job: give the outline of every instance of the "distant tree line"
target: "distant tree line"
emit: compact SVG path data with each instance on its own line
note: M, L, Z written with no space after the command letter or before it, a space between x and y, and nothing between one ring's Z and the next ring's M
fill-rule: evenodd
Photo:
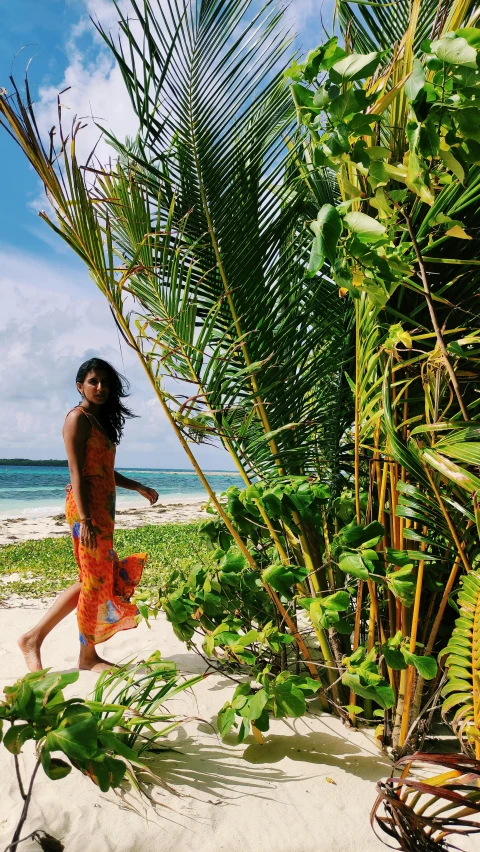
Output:
M67 460L48 459L49 460L33 460L21 458L14 458L10 459L0 459L0 466L37 466L60 467L67 467L68 464Z

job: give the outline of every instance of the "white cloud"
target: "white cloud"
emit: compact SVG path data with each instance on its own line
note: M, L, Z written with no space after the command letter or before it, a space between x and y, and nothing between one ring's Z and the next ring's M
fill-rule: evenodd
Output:
M94 353L111 360L118 368L122 366L114 325L106 304L85 273L71 269L71 265L49 263L24 253L4 249L0 251L0 289L2 306L0 395L4 404L0 423L0 443L3 455L31 455L37 457L48 451L61 451L61 425L64 415L78 400L74 379L79 364Z
M106 302L80 264L43 222L27 226L60 256L49 261L0 246L0 297L2 308L0 319L0 394L4 402L0 427L0 456L64 457L61 431L64 415L78 400L74 378L80 362L95 354L112 362L131 382L131 407L141 417L127 422L123 441L117 457L120 465L146 465L156 467L189 468L188 461L164 415L136 355L123 343L121 352L117 331ZM119 70L103 41L90 22L88 15L99 19L107 31L117 27L118 14L111 0L86 0L82 5L84 13L68 35L67 46L69 62L62 79L40 89L36 107L37 121L45 134L57 121L57 93L70 86L60 101L70 108L64 112L65 129L68 133L73 117L92 117L107 126L120 138L137 133L137 122ZM206 469L231 467L229 459L222 450L200 447L194 453ZM77 149L80 162L85 159L101 134L91 120L79 135ZM96 150L100 161L106 161L113 151L102 139ZM32 206L41 209L47 207L43 188Z
M82 267L62 261L49 261L6 247L0 247L0 300L2 307L0 322L0 395L3 415L0 419L0 457L63 458L65 454L61 434L64 416L78 401L75 378L78 367L84 360L95 355L110 361L120 372L125 373L131 384L130 406L140 418L127 421L124 438L118 452L118 466L136 466L188 468L189 464L156 398L136 354L118 339L117 330L105 300ZM201 447L194 450L198 460L207 469L232 467L223 450Z
M66 51L69 61L62 78L40 88L35 103L35 113L39 129L45 144L49 145L49 131L55 126L54 140L58 151L60 147L58 124L58 96L63 92L60 98L63 130L64 135L71 135L73 123L81 120L83 125L76 138L76 155L79 163L84 164L94 149L96 161L103 165L116 158L116 153L102 132L100 127L107 127L112 134L122 141L128 136L134 137L138 129L138 123L120 69L116 63L112 53L93 24L91 18L102 26L107 34L111 31L113 36L117 37L119 16L112 0L83 0L81 7L83 11L77 23L73 25L66 39ZM43 186L38 182L38 191L29 205L35 211L45 210L53 212L45 194ZM132 10L129 0L120 0L120 6L126 13ZM42 238L46 243L52 244L51 234L46 232ZM53 246L56 253L61 252L61 241L57 248Z
M77 155L80 162L84 162L96 145L96 155L102 164L106 163L110 157L115 157L115 153L102 134L96 123L104 124L115 135L122 140L128 135L136 135L138 123L126 91L120 70L108 53L99 49L95 61L87 61L75 47L71 54L71 60L62 80L55 85L41 88L37 102L36 112L40 127L45 135L52 126L58 124L57 97L59 92L70 86L70 90L61 95L62 117L65 134L70 134L73 120L86 119L86 126L77 135Z
M287 9L286 16L291 23L298 36L298 45L301 51L311 49L324 41L326 37L323 27L330 33L332 32L332 18L335 6L334 0L299 0L292 0Z
M315 9L318 9L319 4L313 0L294 0L289 5L286 11L286 15L298 29L304 25Z
M91 30L91 23L90 18L98 20L106 31L116 29L118 25L119 17L117 10L112 0L84 0L85 13L82 16L77 24L72 28L71 39L75 39L80 37L86 32ZM125 0L121 0L119 6L122 11L127 12L131 5ZM94 33L94 38L102 38Z

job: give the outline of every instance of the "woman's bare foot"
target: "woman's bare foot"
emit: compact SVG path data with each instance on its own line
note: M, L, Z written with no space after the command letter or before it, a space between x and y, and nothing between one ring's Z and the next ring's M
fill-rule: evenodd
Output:
M41 643L38 638L28 633L24 633L17 641L20 649L24 656L27 667L31 672L40 671L43 669L40 653Z
M92 655L82 655L79 660L79 670L87 670L100 673L116 667L114 663L109 662L101 658L96 653Z

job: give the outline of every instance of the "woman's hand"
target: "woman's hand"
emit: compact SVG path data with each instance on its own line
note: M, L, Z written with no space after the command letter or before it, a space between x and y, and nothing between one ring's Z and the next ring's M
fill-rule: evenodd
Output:
M140 484L137 489L137 492L142 496L149 501L151 505L155 504L157 501L159 496L157 492L153 489L149 487Z
M159 494L155 490L147 486L145 486L132 479L126 477L118 471L114 471L116 485L119 487L135 491L140 494L149 501L151 505L157 502Z
M96 538L96 534L91 519L87 519L80 522L80 543L86 548L90 550L95 550L97 545Z

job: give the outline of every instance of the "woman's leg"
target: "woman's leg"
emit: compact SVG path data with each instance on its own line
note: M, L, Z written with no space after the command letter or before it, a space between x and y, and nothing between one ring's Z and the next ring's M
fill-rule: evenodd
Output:
M88 645L80 644L79 663L79 670L89 670L97 672L102 672L110 669L116 665L107 661L98 656L95 645Z
M38 671L43 668L40 653L41 646L45 638L57 624L76 608L81 588L81 583L77 582L61 593L49 610L34 627L19 638L18 643L24 655L27 666L30 671Z

